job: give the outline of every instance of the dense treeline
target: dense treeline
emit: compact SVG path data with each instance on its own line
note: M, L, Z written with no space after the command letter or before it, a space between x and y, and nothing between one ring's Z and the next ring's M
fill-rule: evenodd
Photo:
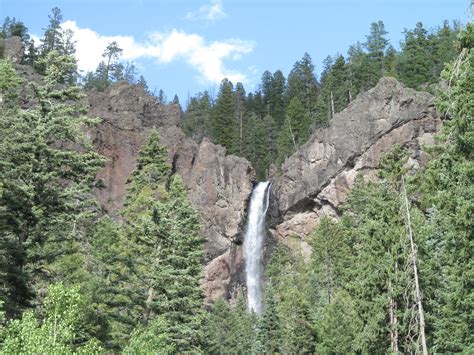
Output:
M307 141L312 131L327 124L334 114L344 109L358 94L375 86L382 76L393 76L406 85L415 89L434 90L431 86L439 81L439 76L445 63L453 59L456 53L453 43L459 31L459 24L445 21L440 28L430 31L426 30L421 23L417 23L414 29L405 31L405 37L398 51L389 43L383 21L371 23L370 33L363 43L357 43L349 48L347 56L336 54L325 59L319 80L317 79L311 57L307 53L295 63L287 79L280 69L273 73L265 71L262 76L259 90L247 93L241 83L234 85L226 79L222 81L216 98L212 98L208 92L200 93L190 99L184 117L184 125L186 133L199 141L204 137L211 138L214 142L226 146L228 154L235 154L246 157L256 170L258 178L262 180L266 179L271 164L277 166Z
M438 81L443 62L453 58L441 74L447 89L438 94L438 107L446 122L438 145L426 148L433 160L418 173L406 169L406 152L399 146L383 159L379 180L371 183L359 178L338 221L323 218L311 238L313 252L309 261L285 247L275 247L266 271L265 311L259 318L248 312L243 292L232 306L220 299L207 311L200 285L202 277L203 240L199 234L199 216L189 201L181 178L172 170L158 132L152 130L138 157L136 168L129 178L127 202L115 219L102 215L92 191L101 186L95 177L106 161L94 151L84 131L98 121L87 116L81 100L85 89L103 90L119 78L119 48L112 42L107 48L99 69L85 80L77 72L72 35L61 29L61 12L54 8L39 48L31 43L25 26L14 19L7 19L1 33L3 37L19 36L27 49L22 63L33 66L42 79L31 81L18 76L11 62L0 60L0 353L173 353L177 352L208 353L347 353L421 352L425 347L434 352L474 352L472 325L472 258L473 204L474 28L471 24L460 32L455 47L451 46L459 28L447 25L429 34L420 26L408 32L400 53L389 47L381 21L372 25L366 44L351 47L349 60L339 55L326 61L326 69L318 83L309 54L296 63L287 81L281 72L263 74L261 91L247 94L242 85L223 80L216 102L205 92L191 99L186 112L185 129L198 140L207 135L235 153L250 157L262 178L272 162L280 161L308 139L311 129L325 123L360 92L375 84L382 75L393 74L410 86L421 88Z

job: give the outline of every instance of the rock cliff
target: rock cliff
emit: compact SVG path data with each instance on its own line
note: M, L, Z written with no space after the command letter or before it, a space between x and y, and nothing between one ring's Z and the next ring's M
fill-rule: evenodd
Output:
M343 111L335 115L329 127L318 129L304 146L285 161L279 173L273 179L273 196L274 202L271 215L272 234L279 241L289 245L294 243L295 237L304 254L308 255L310 251L305 239L318 222L321 215L337 216L341 205L353 185L355 177L359 172L369 179L374 179L380 157L396 144L409 148L411 154L409 162L415 168L425 163L427 157L420 149L421 145L432 143L434 134L439 130L441 123L435 109L432 96L427 93L419 92L404 87L393 78L382 78L376 87L360 95Z
M226 156L225 149L205 139L199 144L185 136L181 128L181 109L175 105L162 105L149 95L139 86L122 82L111 86L104 93L92 92L88 96L89 115L102 118L102 122L89 133L97 151L109 159L107 165L99 174L99 178L105 183L105 188L98 190L97 195L105 211L112 214L123 205L126 194L126 181L135 166L137 156L141 146L146 140L149 130L154 127L159 131L162 144L167 147L173 170L178 172L189 189L189 197L202 216L202 233L206 238L206 264L204 286L208 299L214 299L222 295L227 296L231 290L228 286L238 283L242 261L241 238L246 214L247 204L255 178L254 170L245 159L230 155Z

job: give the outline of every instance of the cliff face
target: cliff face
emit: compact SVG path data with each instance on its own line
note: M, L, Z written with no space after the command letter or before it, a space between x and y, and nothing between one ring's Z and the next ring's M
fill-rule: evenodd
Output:
M379 159L396 144L409 148L411 154L409 163L413 169L426 163L427 157L420 149L421 144L434 143L433 136L440 128L441 122L436 112L431 95L405 88L393 78L382 78L376 87L360 95L343 111L335 115L329 127L317 130L303 147L285 161L279 174L273 178L273 187L274 202L271 215L272 234L279 241L290 245L290 236L296 236L303 253L308 255L310 251L306 239L313 229L322 215L338 216L338 209L352 187L357 173L361 173L366 179L375 179Z
M186 137L181 128L180 108L175 105L161 105L140 87L123 82L111 86L103 93L92 92L88 97L89 115L102 118L102 123L89 132L97 151L108 158L107 166L100 172L99 177L105 184L105 188L98 190L97 195L101 204L106 211L113 214L123 205L126 194L126 180L135 167L137 155L149 132L154 127L159 131L162 144L167 147L173 170L178 172L189 189L189 197L202 216L202 233L206 238L206 263L204 288L209 300L232 292L230 285L238 283L242 261L241 239L248 201L255 177L253 169L245 159L234 156L225 156L225 149L205 139L199 144Z

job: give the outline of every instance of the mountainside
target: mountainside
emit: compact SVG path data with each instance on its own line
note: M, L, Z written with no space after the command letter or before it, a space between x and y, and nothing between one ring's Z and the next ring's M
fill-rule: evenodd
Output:
M178 105L160 103L139 85L119 81L102 92L90 91L87 98L90 116L100 117L101 123L88 132L97 151L107 158L107 166L98 174L105 187L95 191L103 210L112 215L124 205L127 188L127 179L135 167L137 155L151 128L159 129L162 143L168 148L168 157L174 171L178 171L189 190L189 197L202 216L202 233L206 239L204 288L208 299L214 300L221 296L232 297L237 287L243 285L243 252L241 248L249 198L256 179L254 169L246 159L232 155L226 156L226 149L204 138L200 145L184 134L182 127L182 112ZM317 224L322 215L339 216L338 209L352 187L357 173L362 173L367 179L374 179L380 157L396 144L409 148L411 155L409 162L414 169L426 163L427 157L419 148L423 143L433 143L433 136L440 129L441 121L435 110L433 98L430 94L406 88L393 78L382 78L376 87L360 95L344 110L333 117L329 126L315 131L306 144L284 162L280 170L272 176L272 197L268 220L271 237L266 243L267 247L279 241L291 247L297 245L306 257L311 252L306 239ZM23 49L17 36L5 41L5 57L13 61L18 72L32 80L39 80L30 67L19 64Z
M209 299L215 299L221 296L232 297L236 286L242 284L243 256L241 247L248 202L255 178L254 170L245 159L233 155L225 156L225 149L205 139L199 144L185 136L181 128L180 108L176 105L161 105L140 87L123 82L110 86L104 93L93 92L89 95L90 115L99 117L103 120L90 134L98 152L108 157L107 167L99 174L106 187L96 192L105 211L112 213L122 207L126 191L126 181L135 164L136 157L150 129L154 127L159 130L162 142L168 149L170 161L189 189L189 197L203 218L202 234L207 238L204 288ZM306 256L310 251L305 239L315 227L321 215L338 215L338 209L352 186L358 171L368 178L374 178L379 159L397 143L411 150L410 164L414 168L425 163L427 158L420 150L421 144L433 142L433 136L441 126L431 95L405 88L393 78L383 78L375 88L358 96L345 110L335 116L329 127L317 130L302 148L285 161L280 171L272 179L272 198L269 222L273 239L294 247L291 237L297 236L298 244ZM275 243L268 239L267 246Z

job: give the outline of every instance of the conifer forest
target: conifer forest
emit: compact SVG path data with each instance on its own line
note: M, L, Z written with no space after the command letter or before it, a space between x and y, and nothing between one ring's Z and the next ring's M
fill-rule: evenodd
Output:
M405 31L400 46L393 44L382 20L367 24L367 34L342 54L328 55L323 63L314 63L309 53L301 53L288 73L265 70L255 91L224 78L215 92L203 91L187 98L168 99L163 90L150 89L139 67L123 58L123 49L114 41L103 48L102 60L95 71L79 72L72 32L62 28L63 12L57 6L44 16L44 30L39 40L29 32L27 24L9 14L0 29L0 354L293 354L474 353L474 256L474 24L447 20L431 29L419 22ZM138 93L136 104L146 101L139 115L141 140L125 176L123 202L104 196L112 181L103 173L122 160L119 149L112 160L106 153L116 148L97 143L123 123L107 123L92 109L110 99L122 105L120 89ZM401 112L422 98L430 101L415 120L378 122L393 139L389 141L363 124L365 117L379 105L390 118L396 105ZM356 168L362 153L383 144L388 146L372 165L355 173L340 205L319 194L339 181L337 174ZM350 113L361 111L354 142L327 146L321 156L315 152ZM433 138L414 128L412 136L395 133L404 123L423 122L434 111ZM336 173L318 178L321 188L299 182L316 173L308 168L327 158ZM403 91L404 98L397 104L378 95L389 84ZM346 154L364 134L373 134L370 144ZM230 169L245 163L251 180L245 185L237 183L247 172ZM204 148L217 151L207 158L219 168L206 170ZM284 182L301 186L299 199L278 197L297 190ZM192 158L178 152L185 143L195 148ZM176 119L175 136L168 135L171 115ZM217 196L211 205L199 202L212 193ZM239 219L231 226L226 223L235 209ZM138 117L130 130L120 128L125 137L136 129ZM202 178L193 180L191 172L199 171ZM361 107L360 102L373 102L373 106ZM242 196L241 210L235 196Z

